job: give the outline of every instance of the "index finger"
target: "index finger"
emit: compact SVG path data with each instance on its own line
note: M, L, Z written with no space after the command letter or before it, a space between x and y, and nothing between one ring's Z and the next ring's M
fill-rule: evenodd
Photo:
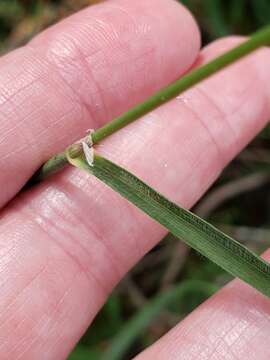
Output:
M0 122L1 126L0 145L0 165L1 169L0 186L6 190L0 194L0 206L4 205L20 189L33 173L45 160L77 139L82 137L87 129L98 127L178 77L191 66L198 53L200 42L199 31L192 17L184 7L171 0L151 0L145 1L111 0L106 3L91 7L69 18L40 35L28 45L8 55L0 60Z

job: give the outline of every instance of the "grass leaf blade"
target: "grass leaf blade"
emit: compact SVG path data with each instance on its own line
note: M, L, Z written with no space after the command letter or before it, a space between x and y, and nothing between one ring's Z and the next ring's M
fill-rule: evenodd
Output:
M67 154L68 159L72 165L85 170L94 175L109 186L168 229L173 234L177 237L182 239L187 244L218 265L231 274L243 280L270 298L270 265L250 250L235 240L223 233L213 226L189 211L182 208L167 199L128 171L99 155L95 154L93 166L89 166L83 155L74 159Z

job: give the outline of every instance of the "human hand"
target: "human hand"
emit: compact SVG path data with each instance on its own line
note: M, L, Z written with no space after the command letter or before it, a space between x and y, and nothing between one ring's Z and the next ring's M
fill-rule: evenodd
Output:
M87 129L98 127L180 76L194 64L206 62L236 44L241 39L233 38L219 40L201 51L198 28L187 10L172 0L111 0L106 3L82 11L38 36L28 45L0 59L1 172L0 183L1 187L0 202L2 208L9 202L1 213L0 258L1 330L0 359L60 359L65 358L98 312L112 289L127 271L164 236L166 230L95 179L74 169L70 168L10 201L15 196L39 166L48 158L82 136ZM270 115L269 50L264 49L211 78L185 94L107 139L98 147L100 152L128 168L163 193L186 207L191 207L217 177L222 169L266 123ZM269 321L270 311L269 300L238 280L235 280L194 312L160 341L137 358L142 359L197 359L222 358L269 359L270 353L266 339L270 330Z

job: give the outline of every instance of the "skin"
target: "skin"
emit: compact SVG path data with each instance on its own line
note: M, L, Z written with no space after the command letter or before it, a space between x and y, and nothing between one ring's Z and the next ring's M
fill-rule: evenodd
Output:
M75 169L70 168L39 185L16 196L25 183L39 166L49 157L85 134L86 129L98 127L180 76L190 68L206 61L227 50L241 40L237 38L222 39L200 51L200 36L196 23L186 9L172 0L111 0L106 3L86 9L44 32L27 45L0 59L0 111L1 131L0 138L1 185L0 204L2 208L0 223L0 359L65 359L104 303L109 293L129 269L164 236L166 230L92 177ZM191 207L214 181L228 162L264 127L270 116L270 51L263 49L201 84L181 97L160 108L109 138L97 147L98 151L132 171L164 194L185 207ZM235 280L201 306L158 342L139 356L138 359L269 359L270 301L240 281Z

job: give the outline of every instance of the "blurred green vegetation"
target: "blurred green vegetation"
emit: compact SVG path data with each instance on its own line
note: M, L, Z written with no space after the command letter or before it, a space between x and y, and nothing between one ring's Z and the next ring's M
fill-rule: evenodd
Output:
M102 1L100 0L0 0L0 33L1 47L2 51L15 47L24 43L35 34L51 24L68 15L84 7ZM187 6L193 13L197 19L202 30L204 42L206 43L216 38L230 34L247 34L270 22L270 0L178 0Z
M177 240L170 236L146 256L119 285L82 339L70 358L71 360L101 359L106 351L121 345L117 334L125 331L135 337L129 341L125 355L118 359L131 359L134 355L159 338L181 319L206 299L210 292L197 286L198 282L204 282L218 288L230 280L230 276L216 266L193 251L189 250ZM270 193L268 186L259 184L251 189L247 187L233 197L219 203L217 197L215 209L207 215L209 220L217 226L224 227L234 236L259 252L266 248L269 243ZM64 17L87 5L98 2L94 0L0 0L0 28L1 52L4 53L25 43L35 34ZM270 22L270 0L183 0L182 3L189 7L199 23L202 31L203 43L206 44L217 38L231 34L247 34ZM211 191L215 191L223 185L236 179L244 179L247 175L261 171L268 167L270 160L270 152L269 145L270 131L268 127L226 169ZM166 298L166 291L179 287L182 283L190 280L189 291L185 294L175 298L170 303L165 302L159 310L160 314L150 321L150 317L144 316L145 324L136 336L131 334L134 329L131 319L142 311L147 311L146 303L150 300L154 304L160 304L160 299ZM207 193L202 202L209 202Z

